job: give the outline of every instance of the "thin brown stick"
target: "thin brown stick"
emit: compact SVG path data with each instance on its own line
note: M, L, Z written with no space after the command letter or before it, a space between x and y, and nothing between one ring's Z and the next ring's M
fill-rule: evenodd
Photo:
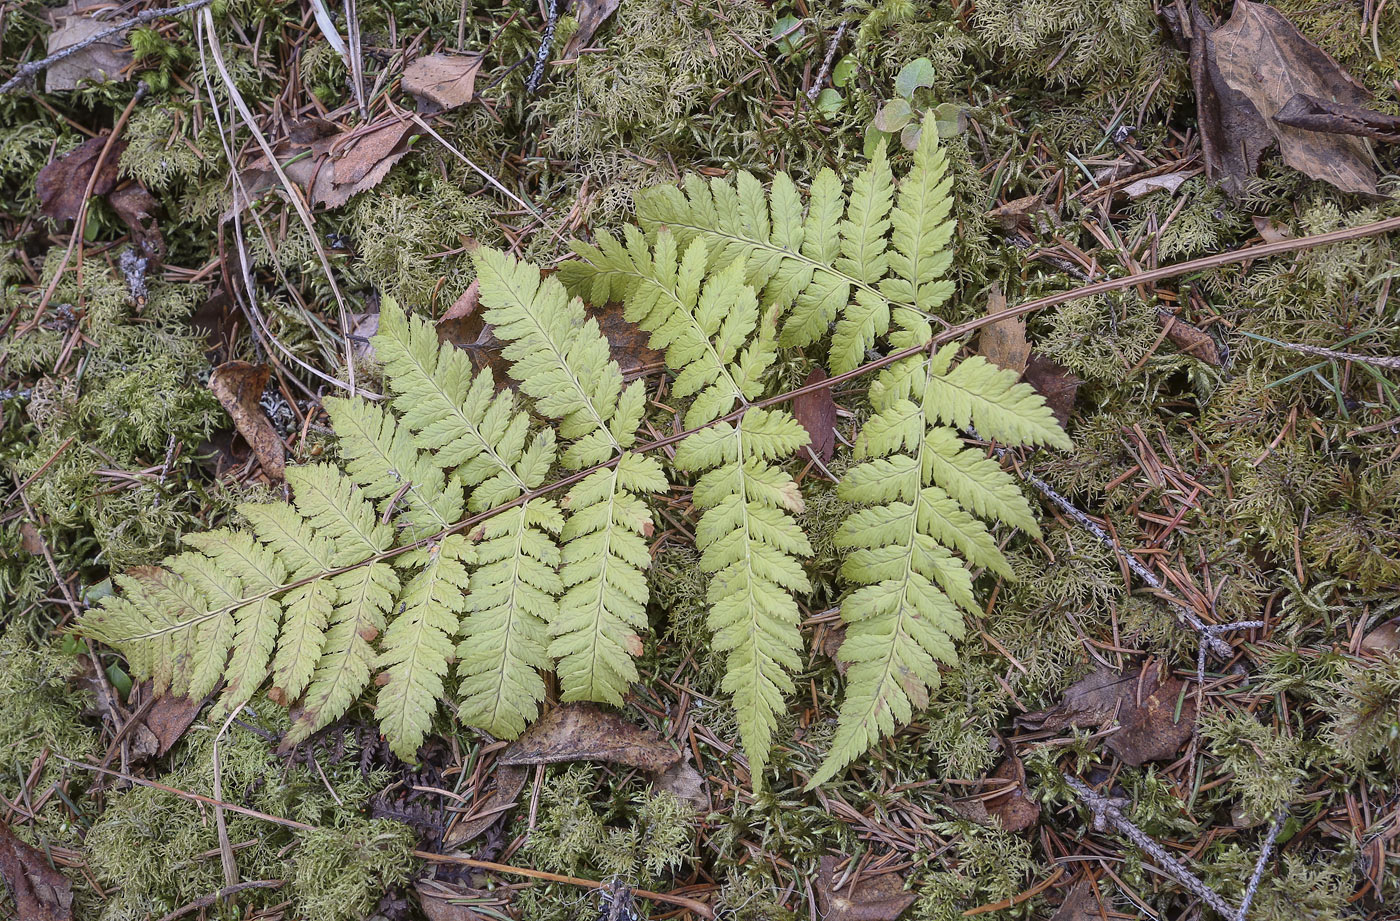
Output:
M158 921L172 921L214 905L218 902L236 893L251 889L276 889L285 885L285 880L257 880L232 884L194 900L161 917Z
M776 405L865 375L958 338L999 320L1022 316L1069 301L1240 262L1400 230L1400 216L1360 226L1309 237L1293 238L1273 243L1209 256L1115 279L1085 285L977 318L939 332L930 341L885 355L852 370L753 403L703 424L633 448L630 453L646 453L668 447L703 429L740 419L749 409ZM225 614L241 606L317 581L435 544L448 536L467 531L497 514L578 483L595 472L615 466L621 455L527 492L491 510L473 515L436 533L407 544L377 553L358 563L343 566L258 593L189 620L130 639L147 639L184 629Z
M597 889L604 888L607 883L458 856L415 850L412 855L428 861L449 863L497 872L517 875L540 880ZM631 891L635 896L682 907L706 919L714 918L714 910L704 902L677 895L637 889Z

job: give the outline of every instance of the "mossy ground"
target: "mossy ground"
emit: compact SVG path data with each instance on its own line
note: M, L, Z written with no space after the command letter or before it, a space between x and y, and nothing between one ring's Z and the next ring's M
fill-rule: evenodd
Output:
M1102 182L1161 164L1199 165L1194 100L1185 66L1149 0L795 3L626 0L577 60L553 63L535 96L523 90L543 25L535 2L360 3L369 84L395 96L406 49L485 51L477 102L433 120L441 137L539 211L539 217L496 195L463 160L424 136L381 185L317 216L314 239L279 196L261 198L245 221L247 258L277 352L237 321L209 331L191 321L216 291L236 284L227 164L213 107L228 125L227 89L205 75L189 16L134 32L135 76L151 88L126 125L121 171L157 196L168 253L143 303L133 302L118 264L126 228L104 202L94 201L80 262L69 259L44 312L36 314L72 232L39 216L34 177L44 164L113 125L137 84L0 96L0 316L16 316L0 346L0 467L11 491L0 519L0 584L8 623L0 654L0 785L18 829L71 872L83 918L156 918L226 885L211 811L154 789L124 787L52 756L93 763L106 755L112 734L71 681L87 651L59 637L111 572L160 560L186 532L220 522L237 499L265 488L251 463L217 463L228 421L206 387L212 359L271 362L296 457L322 451L327 434L314 402L325 386L290 359L341 375L340 319L316 249L323 248L356 315L385 294L436 317L470 285L469 243L511 246L544 265L564 257L567 238L621 225L635 190L691 171L811 174L860 164L866 129L907 61L929 57L936 77L926 100L961 107L966 129L949 139L960 223L953 321L982 315L993 282L1015 303L1083 282L1256 243L1261 223L1301 237L1400 214L1400 205L1346 196L1270 160L1238 201L1200 177L1131 202L1098 193ZM1240 899L1271 815L1287 812L1252 918L1382 918L1400 896L1394 805L1400 768L1400 659L1394 641L1362 642L1400 613L1400 382L1393 369L1300 353L1279 342L1381 357L1400 355L1400 239L1392 234L1221 268L1155 287L1071 302L1030 319L1030 343L1082 379L1069 429L1076 451L1022 460L1216 622L1264 619L1266 627L1231 635L1232 660L1208 659L1198 730L1176 761L1124 766L1087 730L1035 735L1015 728L1015 715L1048 707L1095 665L1164 664L1194 685L1197 637L1127 575L1112 551L1047 505L1044 540L1009 537L1017 583L980 582L989 602L917 723L818 794L801 790L824 750L842 681L814 642L763 792L751 793L704 626L703 592L683 501L663 508L652 576L653 625L631 714L699 756L713 811L694 817L632 773L595 767L552 767L526 788L508 824L468 851L542 870L693 892L741 918L808 917L812 875L823 854L894 859L920 897L905 917L933 921L1000 904L986 919L1049 917L1073 881L1091 875L1106 911L1179 917L1193 900L1128 842L1092 827L1061 780L1062 771L1109 785L1144 832L1186 854L1202 879L1228 900ZM223 799L325 829L297 833L246 815L227 817L242 880L284 880L281 888L248 890L209 917L365 918L382 909L413 917L411 830L365 811L390 777L350 759L291 765L269 753L284 718L264 703L220 743ZM213 7L223 52L241 95L257 112L356 121L344 66L298 3L222 0ZM1377 109L1400 113L1400 6L1279 0L1275 4L1374 93ZM834 626L839 555L829 536L849 511L814 467L802 477L813 544L810 638ZM986 775L1011 750L1023 759L1040 822L1019 834L967 820L952 803L989 792ZM171 754L138 770L168 785L211 796L215 726L197 722ZM7 7L0 60L35 58L49 30L43 2L25 0ZM549 884L520 895L511 910L526 918L575 918L585 902L579 888ZM843 18L841 104L819 111L805 95ZM1163 338L1162 308L1206 333L1224 359L1212 365ZM1008 229L988 212L1029 195L1043 198L1045 219ZM837 390L846 442L867 410L859 380ZM443 724L480 776L491 776L481 739ZM1385 193L1400 192L1395 150L1378 147ZM774 372L800 382L811 364L797 359ZM555 57L577 25L566 15L555 37Z

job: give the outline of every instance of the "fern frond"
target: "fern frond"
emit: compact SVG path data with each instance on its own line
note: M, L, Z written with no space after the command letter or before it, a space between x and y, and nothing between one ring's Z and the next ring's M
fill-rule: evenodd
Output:
M563 526L562 516L553 504L540 499L506 510L482 523L476 554L480 565L472 576L472 587L466 599L467 616L462 631L465 638L457 649L460 703L459 715L463 722L504 738L514 738L536 717L545 689L540 673L553 665L547 651L550 622L557 620L557 599L562 587L558 573L559 551L554 539Z
M557 660L562 700L598 700L619 705L629 685L638 678L632 658L640 654L648 592L644 573L651 560L645 540L653 528L650 511L638 495L666 490L666 480L656 460L622 452L634 443L645 405L645 383L638 380L624 390L622 372L596 322L554 277L542 277L539 269L496 250L482 247L475 255L485 316L498 337L510 343L504 350L512 374L545 414L560 420L560 436L573 441L562 454L565 467L581 468L618 457L616 467L591 474L571 490L563 503L569 517L563 526L561 583L567 589L550 624L549 655Z
M421 317L409 317L388 297L381 305L379 329L373 340L378 355L383 358L388 382L394 394L392 405L402 424L415 434L418 446L441 468L453 471L471 491L467 508L478 513L497 507L542 484L554 459L554 429L545 427L531 436L528 415L515 407L515 396L508 390L497 391L489 369L475 374L465 351L439 343L435 329Z
M958 608L976 613L970 567L984 567L1007 579L1014 575L988 529L973 513L1039 533L1029 506L1014 480L998 464L969 447L941 420L965 425L974 420L982 432L996 432L1012 444L1062 444L1067 440L1041 396L1027 385L985 370L982 358L970 358L949 370L956 345L934 354L909 357L884 370L869 390L874 413L858 437L855 454L864 461L849 472L837 488L842 498L867 506L845 521L837 534L837 544L853 549L842 566L842 578L859 587L843 599L841 611L847 634L837 656L848 664L847 687L831 749L809 785L822 784L880 740L911 720L939 682L938 662L956 663L955 643L966 629ZM932 333L918 321L891 338L895 348L926 341Z
M806 216L802 216L802 198L790 176L777 174L768 193L750 173L740 171L733 180L690 178L681 186L658 186L637 196L637 217L650 242L657 243L664 232L675 236L677 251L685 253L697 238L706 242L706 273L713 276L731 265L743 265L743 281L758 291L761 310L776 310L782 318L782 346L806 346L824 337L835 322L828 365L834 372L847 372L861 363L868 348L907 312L927 318L952 294L952 284L939 280L951 263L951 183L934 126L926 124L909 174L896 187L883 146L853 182L848 200L840 178L828 168L818 172L808 192ZM575 243L576 252L595 266L616 255L616 249L633 249L600 236L597 248ZM583 291L597 280L583 264L565 263L560 273L570 290ZM590 287L584 296L596 304L606 300Z

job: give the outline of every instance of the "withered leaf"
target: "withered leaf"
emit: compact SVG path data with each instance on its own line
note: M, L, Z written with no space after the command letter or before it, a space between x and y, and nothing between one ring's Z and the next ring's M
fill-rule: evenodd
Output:
M501 765L545 764L582 760L603 761L660 773L683 759L682 755L655 732L636 726L619 715L588 703L570 703L553 708L503 751L498 760Z
M834 856L823 856L820 861L815 888L818 902L818 909L823 921L894 921L918 898L915 893L905 889L903 877L897 871L859 877L853 886L849 883L839 889L835 888L845 874L842 868L843 860Z
M57 61L46 70L45 92L65 91L78 88L83 82L99 83L120 79L124 68L131 64L133 56L127 45L125 33L116 33L86 46L64 59ZM108 7L93 0L70 0L66 7L50 12L56 25L48 37L47 51L51 55L73 46L112 27L112 22L95 19L89 9L94 11Z
M598 309L588 311L589 316L597 320L600 330L609 343L611 359L617 360L626 382L664 368L664 353L649 346L649 334L625 318L622 304L613 303Z
M1359 648L1363 654L1380 655L1395 652L1400 646L1400 618L1391 618L1383 622L1368 632L1360 641Z
M1115 723L1119 728L1105 739L1105 746L1126 764L1137 767L1148 761L1172 758L1191 735L1196 718L1196 705L1193 695L1182 697L1183 681L1170 677L1161 682L1155 669L1143 674L1140 667L1121 674L1103 666L1068 688L1061 703L1047 710L1025 714L1015 720L1018 726L1031 729L1103 728ZM1176 714L1179 700L1181 704L1180 718Z
M1024 317L1005 317L983 327L979 333L978 353L989 362L999 367L1020 373L1025 371L1031 351L1026 332L1026 321ZM1005 310L1007 305L1006 298L999 285L994 284L989 291L986 315L993 316Z
M452 827L444 841L444 847L449 850L457 848L481 835L502 819L503 815L513 807L528 778L529 771L526 767L503 765L498 763L493 772L494 781L491 790L474 808Z
M1294 237L1292 229L1286 224L1277 220L1258 215L1254 215L1252 219L1254 225L1261 238L1268 243L1278 242Z
M1023 379L1043 396L1062 427L1068 425L1078 390L1083 381L1056 361L1034 352L1029 358Z
M157 699L145 715L144 722L154 735L158 747L154 753L157 757L167 754L194 722L207 698L200 700L193 700L187 697L167 695ZM149 682L145 687L145 692L150 693Z
M393 165L408 153L413 124L387 115L375 122L330 136L320 136L306 144L304 138L319 134L322 129L317 127L309 132L304 128L294 132L302 141L289 138L276 145L274 152L288 179L303 189L311 203L333 209L345 204L354 194L371 189L383 180ZM235 209L245 208L261 191L280 186L280 180L265 156L259 155L239 172L240 183L235 189Z
M154 217L157 201L146 188L135 182L108 193L107 200L117 215L127 226L142 255L150 259L160 260L166 251L163 237Z
M420 880L415 884L423 912L429 921L485 921L489 918L506 917L504 908L509 905L511 889L487 890L461 886L451 886L435 880Z
M1048 217L1038 214L1046 210L1044 199L1039 195L1030 195L1011 201L990 210L987 215L994 219L1005 231L1031 235L1037 231L1041 222L1049 223Z
M697 812L703 814L709 811L710 800L704 778L688 760L681 760L653 776L653 788L670 793L683 802L687 802L695 808Z
M1009 832L1018 832L1030 827L1038 821L1041 811L1041 806L1030 797L1023 763L1014 755L1008 755L988 777L989 780L1002 782L1005 788L1003 792L985 800L984 805L988 814L998 819L1003 829Z
M1121 189L1121 194L1132 201L1158 191L1165 191L1173 193L1186 181L1194 175L1198 174L1200 170L1190 170L1166 173L1137 180Z
M835 427L837 419L836 406L830 387L824 387L801 395L792 400L792 414L808 433L810 440L809 449L823 462L830 461L834 455L836 439ZM823 367L815 366L804 381L803 386L819 383L829 378Z
M419 101L420 107L435 107L439 110L449 110L462 106L471 100L474 92L474 81L484 58L479 54L451 54L439 53L417 58L405 69L402 80L403 89Z
M1081 880L1072 887L1050 921L1101 921L1102 916L1099 911L1099 902L1094 896L1092 887L1087 880Z
M26 921L71 921L73 895L70 881L63 873L52 867L45 854L18 838L8 826L0 821L0 875L7 885L17 910L17 917Z
M580 49L587 46L600 27L616 10L620 4L620 0L579 0L577 14L578 28L568 41L561 55L562 60L569 60L575 57Z
M1209 334L1186 322L1169 314L1158 313L1158 321L1165 329L1167 338L1182 351L1208 364L1218 367L1223 364L1218 348L1214 340Z
M1324 133L1352 135L1388 143L1400 143L1400 117L1359 106L1300 93L1293 96L1273 117L1276 122L1286 126Z
M283 478L285 466L285 446L259 403L269 379L270 371L266 365L256 365L241 361L231 361L215 368L211 375L209 385L216 397L231 417L237 430L252 448L265 474L271 479L278 480Z
M491 369L498 387L512 382L509 376L510 362L506 360L503 353L506 343L497 338L489 324L484 321L483 312L479 311L479 283L475 279L437 322L436 327L439 342L453 345L466 351L475 370Z
M70 152L47 164L40 170L36 178L36 190L42 213L61 223L76 220L82 205L84 193L108 138L107 133L88 140ZM93 189L93 195L105 196L116 186L120 157L127 144L119 138L113 145L97 176Z
M1255 173L1261 155L1276 142L1287 165L1348 192L1375 194L1377 177L1365 142L1354 136L1323 133L1281 123L1274 118L1296 94L1319 97L1361 108L1370 96L1364 87L1274 8L1251 0L1236 0L1229 21L1215 28L1195 5L1192 9L1191 63L1208 174L1219 179L1229 193L1239 195L1245 179Z

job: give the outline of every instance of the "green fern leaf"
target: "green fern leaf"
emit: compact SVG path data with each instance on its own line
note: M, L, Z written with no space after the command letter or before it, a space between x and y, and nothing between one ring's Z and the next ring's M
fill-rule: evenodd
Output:
M545 414L560 420L560 436L574 441L563 451L564 466L580 468L617 458L616 467L591 474L571 490L563 504L569 516L562 528L561 584L567 589L550 622L549 655L557 660L562 700L596 700L621 705L624 692L637 676L632 658L641 653L648 592L644 572L651 562L645 539L653 529L650 511L637 493L663 491L667 483L656 461L622 452L634 442L645 404L645 384L639 380L624 390L622 372L595 320L587 317L580 299L571 299L558 279L542 277L537 268L489 247L475 253L483 307L496 335L510 344L503 350L512 374Z
M1040 396L1027 385L987 372L981 358L972 358L949 370L956 346L929 356L913 356L884 369L869 390L874 414L857 438L856 455L864 461L849 472L837 488L843 499L868 506L843 522L836 543L852 549L842 567L842 578L859 587L842 600L841 614L848 630L837 657L848 664L847 687L831 749L809 785L822 784L884 737L908 722L938 684L938 662L956 663L954 643L966 629L957 608L977 612L969 567L984 567L1007 579L1014 575L979 514L1039 533L1028 504L1012 479L993 461L964 445L953 430L937 422L978 423L980 429L1011 436L1010 442L1062 444L1067 440ZM932 334L922 319L913 318L890 341L895 349L925 341Z

